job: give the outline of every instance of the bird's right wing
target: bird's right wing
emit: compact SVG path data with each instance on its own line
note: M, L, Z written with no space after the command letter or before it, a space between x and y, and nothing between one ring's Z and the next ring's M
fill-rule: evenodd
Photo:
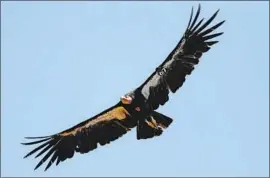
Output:
M36 139L38 140L26 143L21 143L24 145L33 145L40 144L40 145L27 154L25 158L39 151L39 152L36 156L36 158L45 153L45 155L40 161L37 165L35 169L36 169L40 166L51 156L47 165L46 170L56 161L56 165L68 158L72 158L75 152L86 153L97 148L98 144L102 145L109 144L110 142L115 140L123 135L133 127L136 125L136 121L132 118L128 112L123 106L119 105L115 105L101 113L71 128L57 134L49 136L43 137L25 137L31 139Z
M160 66L159 65L156 69L144 83L138 88L146 99L150 105L155 110L161 105L165 104L169 99L169 91L175 93L183 84L187 75L190 75L193 70L195 65L199 63L199 60L203 54L209 50L211 46L212 46L218 42L213 40L214 38L223 34L224 33L218 33L210 34L215 30L224 23L224 21L220 22L215 25L211 27L206 29L216 16L219 10L214 13L210 19L203 23L204 18L197 22L201 9L199 4L198 10L193 20L193 7L192 9L189 22L185 32L181 39L177 45Z

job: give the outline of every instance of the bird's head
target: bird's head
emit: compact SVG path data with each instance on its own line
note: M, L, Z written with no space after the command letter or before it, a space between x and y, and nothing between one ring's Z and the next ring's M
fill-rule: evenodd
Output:
M127 94L123 96L122 95L120 99L122 103L128 105L132 103L133 99L133 97Z
M122 104L126 105L126 109L128 108L132 110L132 111L135 110L138 112L142 110L141 109L138 105L137 100L137 98L135 102L135 100L136 96L135 98L135 92L131 92L127 94L125 94L125 95L120 98L122 99L120 99Z

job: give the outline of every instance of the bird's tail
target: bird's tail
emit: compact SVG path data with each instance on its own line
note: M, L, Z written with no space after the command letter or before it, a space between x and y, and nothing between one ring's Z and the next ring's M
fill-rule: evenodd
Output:
M137 138L138 140L143 139L153 138L155 136L160 136L162 133L164 128L165 130L172 122L174 120L162 114L155 111L153 111L152 114L145 119L143 120L139 120L137 126Z

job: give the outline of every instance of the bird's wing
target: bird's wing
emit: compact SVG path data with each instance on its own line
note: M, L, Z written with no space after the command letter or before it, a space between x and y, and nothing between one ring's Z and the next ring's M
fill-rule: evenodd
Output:
M199 60L203 53L207 52L214 44L218 43L218 41L213 41L214 37L222 35L224 33L218 33L210 34L225 22L225 21L220 22L213 26L207 29L208 26L218 14L219 10L214 13L211 18L204 23L203 22L204 18L197 22L201 9L199 4L198 9L194 18L193 17L193 7L192 9L189 22L185 32L181 39L177 45L160 66L156 68L156 69L146 81L138 88L146 99L152 108L153 109L157 109L161 105L165 104L169 99L169 91L174 93L181 87L185 80L185 77L190 74L193 70L195 65L198 64Z
M64 161L68 158L72 158L75 152L86 153L97 148L98 144L102 145L109 144L110 142L115 140L123 135L133 127L137 124L136 123L125 108L117 104L114 106L95 116L94 117L84 121L73 127L57 134L49 136L43 137L25 137L28 139L36 139L38 140L26 143L21 144L27 145L31 145L40 144L40 145L27 154L25 158L39 151L39 152L36 156L36 158L44 154L45 154L37 165L35 169L42 165L50 156L47 166L45 169L46 171L56 160L56 166L60 162Z

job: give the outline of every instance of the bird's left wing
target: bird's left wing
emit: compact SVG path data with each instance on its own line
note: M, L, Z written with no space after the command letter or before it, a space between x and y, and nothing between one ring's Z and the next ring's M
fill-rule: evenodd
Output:
M118 105L116 105L95 116L78 124L71 128L57 134L49 136L43 137L25 137L28 139L36 139L38 140L26 143L21 143L24 145L31 145L40 144L40 145L27 154L25 158L39 151L39 152L36 156L36 158L44 154L45 154L37 165L35 169L42 165L50 156L47 166L45 169L46 171L56 160L56 165L68 158L72 158L75 152L86 153L97 148L98 144L103 145L107 144L115 140L123 135L133 127L137 124L136 123L125 108Z
M224 23L224 21L220 22L213 26L209 28L205 29L213 20L217 16L218 11L213 14L211 18L204 23L202 23L204 19L202 19L198 22L197 22L200 12L200 4L195 16L193 20L193 7L192 9L189 22L185 32L183 36L177 45L164 61L151 75L138 89L143 95L147 100L150 106L155 110L161 105L165 104L169 99L169 91L174 93L181 87L185 80L186 75L190 75L193 70L195 65L199 63L199 60L202 55L209 50L211 46L217 43L219 41L213 41L212 39L224 33L218 33L210 34L212 32Z

